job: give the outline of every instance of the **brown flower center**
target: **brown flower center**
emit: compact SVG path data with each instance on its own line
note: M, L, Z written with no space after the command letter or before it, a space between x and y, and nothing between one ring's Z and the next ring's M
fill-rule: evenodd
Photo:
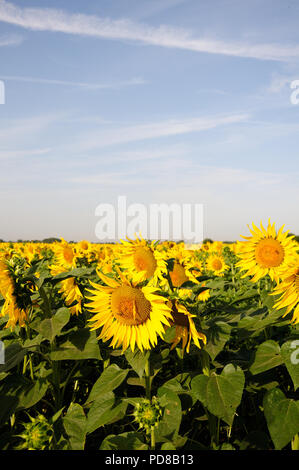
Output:
M212 266L215 271L217 271L221 270L222 266L223 266L221 260L220 260L216 258L216 260L215 258L212 262Z
M128 286L121 286L113 291L111 298L111 306L112 312L115 318L121 323L127 325L138 325L143 323L149 318L151 311L151 306L150 302L146 299L142 291L139 289Z
M67 261L70 265L73 261L74 256L73 251L71 247L65 247L63 250L63 256L66 262Z
M151 278L154 274L157 266L157 263L155 258L151 250L146 248L140 247L138 248L137 248L134 254L134 262L135 268L139 271L145 271L147 279Z
M258 242L255 251L256 262L265 268L277 267L281 265L284 259L284 250L281 244L278 240L271 238L267 238Z

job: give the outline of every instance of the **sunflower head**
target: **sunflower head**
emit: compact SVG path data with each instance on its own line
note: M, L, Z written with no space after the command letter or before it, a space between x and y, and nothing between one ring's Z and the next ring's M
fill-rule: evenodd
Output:
M274 304L274 308L278 310L285 308L287 308L283 316L285 316L289 313L293 311L292 323L299 323L299 260L297 257L297 260L294 264L289 266L289 267L285 272L281 274L281 282L276 286L271 295L278 295L279 297Z
M102 328L99 338L105 341L111 340L111 347L117 347L121 346L124 351L130 346L133 352L136 345L140 350L149 349L157 344L157 337L163 335L164 331L164 325L169 326L169 320L171 318L170 308L166 305L167 299L157 293L155 288L149 285L141 287L132 283L124 274L118 271L119 279L108 276L98 271L99 278L107 285L104 286L90 282L93 289L89 291L93 295L87 298L92 301L86 307L95 314L89 321L94 322L92 329Z
M127 239L127 241L122 240L123 250L120 254L119 259L120 266L125 270L134 283L152 280L152 284L157 284L158 279L163 279L163 275L167 270L165 261L164 261L162 253L156 249L155 242L149 243L140 236L140 240L137 236L135 240Z
M255 282L267 275L278 283L281 276L290 264L296 259L298 247L293 236L288 236L288 231L283 232L284 225L276 233L275 224L270 224L270 219L266 230L261 222L260 229L252 223L253 229L249 229L252 235L251 237L243 237L246 241L240 243L238 250L238 254L240 261L235 265L245 272L243 277L252 276L252 281Z
M208 287L207 289L200 292L197 296L197 300L202 302L206 302L210 297L210 290ZM201 287L205 288L205 284L204 281L201 285Z
M90 248L90 243L88 241L84 240L83 240L78 243L78 249L84 252L88 251Z
M173 287L180 287L186 282L189 280L184 265L176 261L173 264L173 268L169 273Z
M0 261L0 291L5 301L1 311L1 316L5 316L8 315L8 321L5 327L10 327L14 328L17 324L24 326L27 319L29 310L32 304L31 300L31 296L35 289L35 285L31 281L24 279L28 267L26 259L14 255L10 260L2 259Z
M215 253L211 253L208 257L206 264L207 270L213 272L214 275L219 276L223 276L225 271L229 269L229 267L226 263L222 255L220 255Z
M135 420L139 425L139 427L145 429L146 433L150 433L152 429L158 425L162 417L162 408L159 403L157 397L153 397L151 401L145 398L140 401L141 402L136 404L133 414L135 418Z
M53 248L56 260L57 260L57 264L64 266L71 267L75 265L76 261L76 256L74 248L67 242L62 238L60 243L55 244Z
M194 315L190 314L186 308L186 307L176 300L168 301L171 306L172 310L171 311L173 319L170 326L175 326L175 336L172 343L171 349L174 349L182 340L182 345L183 353L186 347L187 354L190 350L191 339L197 347L201 348L200 340L206 345L206 337L203 333L199 333L196 329L193 319Z
M46 419L43 415L38 415L36 418L30 417L30 422L23 424L24 429L21 435L18 435L23 441L19 448L19 449L34 450L43 450L48 449L52 440L53 436L53 430L51 425Z

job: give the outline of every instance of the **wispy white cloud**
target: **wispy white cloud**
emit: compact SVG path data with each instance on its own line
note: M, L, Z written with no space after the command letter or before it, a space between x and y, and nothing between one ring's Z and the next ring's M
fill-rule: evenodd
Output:
M211 190L217 188L218 195L220 190L229 187L232 189L241 187L245 184L257 188L271 187L272 186L276 187L290 180L290 175L272 172L259 171L241 168L228 168L216 166L198 165L191 162L178 160L180 161L172 161L172 167L169 161L166 166L163 162L151 167L147 165L136 168L132 168L121 171L106 171L96 174L83 174L79 176L67 177L65 182L79 184L87 184L118 188L125 187L130 187L130 185L144 186L151 182L151 186L163 186L173 190L173 183L177 178L178 166L180 169L179 187L197 188L200 193L204 193L206 189Z
M8 35L4 36L0 36L0 47L3 46L13 46L20 45L23 41L23 37L22 37L18 35ZM0 5L1 7L1 3Z
M49 148L37 148L39 149L18 150L16 150L0 151L0 160L7 159L11 160L12 159L17 159L27 157L32 157L36 156L45 155L49 153L51 149Z
M0 21L37 31L47 31L58 32L118 40L128 40L140 42L144 44L170 48L182 49L213 54L217 54L266 60L288 60L295 57L299 57L299 45L295 44L286 45L278 44L257 44L233 42L205 37L199 38L194 36L190 31L165 25L154 27L124 19L118 19L102 18L94 15L78 14L71 14L61 10L36 8L21 8L5 0L0 0Z
M48 85L58 85L70 87L76 87L93 90L106 89L117 89L129 86L140 85L147 83L144 79L140 78L134 78L127 80L115 82L105 83L95 83L81 82L69 81L53 79L47 79L35 77L11 76L1 75L2 80L22 82L35 83L43 84Z
M73 143L65 149L77 152L81 152L88 151L115 145L138 141L186 134L196 132L200 132L222 126L243 122L249 119L249 114L235 114L223 116L219 116L183 119L179 120L168 120L157 122L152 122L144 124L139 124L115 128L94 130L94 131L81 135L78 140Z
M108 164L125 161L128 162L142 162L147 161L152 162L152 160L157 160L161 161L165 159L172 158L184 155L188 150L186 146L178 145L171 145L166 148L154 149L139 150L127 151L123 151L117 154L109 155L109 160L106 160Z
M86 155L83 159L80 155L72 159L72 168L83 168L90 167L88 168L98 167L100 161L103 168L111 167L113 165L125 162L128 164L138 164L146 162L149 162L150 165L160 163L163 161L169 162L169 160L174 161L174 159L182 158L182 156L186 156L191 150L185 145L170 145L159 148L150 147L145 149L134 149L130 151L125 151L121 150L117 152L111 152L110 149L108 154L104 151L100 153L96 152L92 154ZM43 160L43 165L46 163Z
M37 115L39 116L21 118L17 119L4 119L0 120L0 143L3 150L8 146L15 145L15 143L21 144L23 139L31 140L36 137L38 133L48 128L50 125L63 119L63 113L58 114L52 113L54 114Z

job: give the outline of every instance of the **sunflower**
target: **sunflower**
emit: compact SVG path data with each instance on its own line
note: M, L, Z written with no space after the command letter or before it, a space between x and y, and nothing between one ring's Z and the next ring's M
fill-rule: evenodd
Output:
M171 280L172 286L176 288L180 288L184 283L190 281L195 284L198 284L199 282L196 277L201 276L202 265L201 261L198 260L194 251L188 250L185 249L185 243L180 243L170 249L167 254L167 259L173 259L172 269L169 272L169 276Z
M72 246L62 238L61 237L61 242L54 245L53 248L54 253L57 261L57 264L62 266L66 266L70 268L75 266L76 261L76 257L75 252Z
M121 267L127 270L128 274L134 283L139 283L145 281L152 280L153 284L157 284L158 280L163 280L163 274L167 274L167 266L162 253L155 249L154 242L149 243L140 236L140 240L137 236L135 240L127 239L128 241L121 240L124 248L123 252L120 255L118 260Z
M202 243L201 247L201 251L205 252L209 252L211 250L212 244L212 243L207 241L207 242Z
M267 230L261 225L261 229L252 224L254 230L249 229L253 237L247 237L241 236L248 241L242 242L243 248L239 251L238 255L241 260L235 265L246 273L241 277L253 276L251 280L256 282L268 274L273 282L274 279L278 284L281 275L294 260L296 258L298 246L294 240L294 236L288 236L289 231L283 232L283 225L276 234L275 223L272 226L269 219Z
M138 403L135 404L135 408L133 414L134 417L139 426L139 429L145 429L146 433L150 433L155 427L159 425L159 423L162 418L162 407L160 406L158 398L154 396L151 400L145 398L141 399Z
M215 241L212 246L213 250L219 254L221 254L223 250L224 246L224 243L220 241Z
M197 297L197 300L202 302L206 302L210 297L210 290L208 287L207 289L199 293ZM205 287L206 284L203 282L201 285L201 287Z
M89 241L83 240L79 242L78 241L77 248L78 250L82 252L86 252L90 250L91 249L91 245Z
M179 298L180 299L185 300L190 299L193 293L192 289L186 288L178 288L176 292Z
M27 243L24 247L24 252L23 256L30 262L32 261L35 256L39 254L39 249L37 245L32 243Z
M60 285L61 287L59 292L63 297L66 305L69 309L72 315L77 315L82 312L82 304L83 296L77 283L75 277L71 277L61 281ZM54 276L65 272L65 268L62 266L54 266L56 265L50 267L51 274Z
M286 311L283 317L285 316L294 309L292 321L295 324L299 322L299 261L297 258L297 262L292 265L289 268L282 277L282 281L278 284L274 290L271 295L281 295L274 305L275 309L279 310L286 307Z
M195 326L193 319L195 315L190 314L186 308L180 303L176 300L168 301L171 307L171 311L173 319L170 326L175 326L175 336L172 344L171 349L174 349L182 340L182 346L183 352L186 348L188 354L190 350L191 339L198 348L202 348L199 341L200 340L206 345L206 336L202 333L198 333Z
M223 276L225 271L229 269L229 267L225 262L224 257L218 254L212 253L208 256L208 258L206 262L206 267L208 271L212 271L214 275L219 276Z
M199 280L198 282L197 277L202 275L202 271L203 267L201 261L200 261L196 259L189 259L184 262L185 271L187 276L189 280L196 284L199 284Z
M116 280L97 271L99 277L107 286L103 286L90 281L93 290L88 291L92 293L92 297L86 297L91 301L86 307L95 314L89 321L95 324L90 328L93 330L103 327L98 338L104 341L112 340L110 345L114 348L122 346L124 352L129 346L133 352L136 346L142 351L150 348L157 344L157 335L162 337L164 333L164 325L169 326L169 320L172 320L171 309L166 305L167 299L157 294L155 288L149 285L143 287L139 287L131 281L130 281L118 270L120 280Z
M189 281L186 270L183 264L176 261L175 261L173 265L173 268L169 273L173 287L181 287L185 282Z
M6 260L2 259L0 261L0 292L5 301L0 314L4 317L4 316L8 315L8 320L6 327L14 328L18 323L20 327L24 326L27 319L30 305L30 299L31 291L24 287L24 292L18 294L15 283L12 271L14 271Z

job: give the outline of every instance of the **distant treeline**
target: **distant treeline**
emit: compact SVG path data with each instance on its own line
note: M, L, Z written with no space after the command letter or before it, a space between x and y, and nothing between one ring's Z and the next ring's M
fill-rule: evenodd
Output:
M2 239L0 239L0 243L16 243L14 242L21 243L45 243L50 244L56 242L60 242L60 238L52 237L41 240L25 240L19 239L16 241L12 241L10 240L6 241ZM209 238L205 238L202 243L211 243L215 242L213 240ZM299 235L296 235L292 233L289 233L288 236L294 236L296 241L299 243ZM227 244L231 244L236 242L234 241L223 241L223 243ZM68 243L76 243L78 242L72 240ZM115 242L106 242L105 240L104 244L109 243L113 244ZM92 242L94 243L98 243L99 244L104 242Z

